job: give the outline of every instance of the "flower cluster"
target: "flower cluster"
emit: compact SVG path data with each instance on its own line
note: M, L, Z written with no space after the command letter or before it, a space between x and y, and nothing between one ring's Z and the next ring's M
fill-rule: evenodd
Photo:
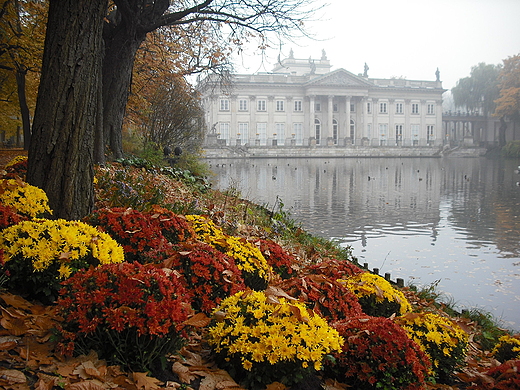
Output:
M304 301L308 307L329 321L335 321L362 314L362 309L355 295L347 288L342 284L324 275L315 274L298 277L294 277L283 281L279 286L290 295Z
M502 362L515 359L520 361L520 335L513 336L505 335L500 337L498 342L495 346L492 351L492 355L498 360Z
M347 260L341 260L330 258L322 261L316 264L309 265L305 268L304 272L314 274L320 274L328 276L332 279L336 280L339 279L345 279L352 276L365 272L365 271L353 263Z
M177 351L182 345L182 324L187 318L190 311L189 296L179 280L174 274L170 275L150 264L126 263L110 264L78 272L74 276L63 282L58 305L59 314L64 318L60 331L62 338L58 347L64 354L87 353L91 349L95 350L112 364L120 364L127 368L135 370L152 370L155 363L166 355Z
M12 289L25 291L32 297L41 297L42 294L51 301L55 299L61 281L80 269L84 269L101 264L118 263L124 260L123 250L111 237L91 226L78 221L52 220L41 219L20 222L3 230L0 236L0 249L4 249L1 261L4 270L10 273L8 284Z
M365 314L372 316L390 317L393 314L404 314L412 310L411 306L402 292L391 285L388 281L381 277L368 272L364 272L341 280L357 297Z
M25 178L27 170L28 158L25 156L17 156L5 165L4 170L5 168L5 173L3 176L4 179L12 179L21 178L22 180Z
M267 262L272 268L275 273L281 276L282 279L286 279L296 275L296 271L294 267L297 260L281 246L272 240L266 239L259 239L256 243Z
M11 207L0 204L0 230L1 230L25 220L29 220L29 217L17 213L15 209Z
M194 238L194 232L183 218L163 208L155 207L149 212L143 212L132 209L117 208L97 210L85 219L86 221L108 233L123 246L128 261L138 261L144 263L153 261L159 262L172 255L173 251L171 244Z
M215 350L219 364L247 388L257 388L278 381L290 386L301 381L321 368L325 355L340 350L343 340L334 329L329 326L324 319L307 309L301 303L280 298L268 297L262 292L247 291L236 294L224 300L216 312L208 330L208 342Z
M25 162L25 164L28 160L28 157L26 156L20 155L15 157L11 160L5 165L5 168L9 168L18 164L21 163Z
M192 293L192 305L195 310L199 310L209 314L214 308L220 304L223 299L240 291L245 290L245 285L241 273L235 265L234 259L220 252L211 246L201 242L195 242L193 243L186 243L181 246L175 257L175 263L174 268L183 275L188 288Z
M28 184L18 179L7 179L0 181L0 201L3 205L12 207L20 214L33 218L38 217L42 217L48 214L53 214L48 204L48 198L44 191L37 187Z
M200 215L187 215L186 218L191 224L196 233L198 238L233 258L239 270L241 270L247 286L256 290L263 290L267 287L272 269L258 248L243 238L227 235L211 221Z
M363 316L337 322L332 325L346 341L341 352L334 355L337 362L329 367L333 376L356 389L372 389L376 388L418 390L424 388L430 365L429 359L420 349L417 344L408 337L406 332L391 320L383 317L371 317Z
M432 368L435 376L443 381L449 380L452 375L454 369L459 365L463 363L466 355L468 336L466 332L450 319L435 313L427 312L421 313L408 313L395 319L395 320L408 334L426 353L429 356L433 366Z

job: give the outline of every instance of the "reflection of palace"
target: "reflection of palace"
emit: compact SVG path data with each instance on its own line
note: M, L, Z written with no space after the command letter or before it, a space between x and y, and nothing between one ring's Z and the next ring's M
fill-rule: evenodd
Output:
M232 89L228 94L220 92L208 78L201 89L208 127L207 145L259 147L263 146L328 147L376 146L399 147L413 146L429 148L443 144L442 125L442 94L444 90L437 71L437 81L417 81L402 79L377 79L368 77L368 67L365 63L364 74L356 75L344 69L331 70L330 62L324 51L320 59L295 59L291 50L289 57L280 61L272 72L247 75L233 75Z

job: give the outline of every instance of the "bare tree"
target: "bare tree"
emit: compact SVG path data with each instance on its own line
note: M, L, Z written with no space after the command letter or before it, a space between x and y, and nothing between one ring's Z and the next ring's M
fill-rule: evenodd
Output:
M184 150L195 151L201 146L204 136L204 114L200 102L198 94L181 76L172 76L169 84L163 84L156 92L152 98L150 110L143 127L143 133L146 141L168 148L172 150L176 147L180 147Z

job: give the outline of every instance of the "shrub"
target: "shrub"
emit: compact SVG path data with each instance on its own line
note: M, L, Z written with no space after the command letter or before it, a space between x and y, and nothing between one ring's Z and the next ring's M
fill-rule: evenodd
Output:
M492 355L498 360L502 362L515 359L520 360L520 335L513 336L505 335L500 337L498 342L495 346L492 351Z
M363 272L355 275L341 281L357 296L360 304L365 314L372 316L390 317L393 314L403 314L411 311L411 306L403 293L399 290L394 288L388 281L381 277L367 272Z
M104 167L97 167L96 172L95 190L96 190L98 202L98 208L107 207L117 207L130 208L143 211L147 211L155 204L161 204L165 198L165 189L159 184L155 178L144 170L131 167L124 167L118 164Z
M342 284L324 275L306 275L308 276L296 277L283 281L279 286L290 295L305 302L308 308L313 310L321 316L329 321L335 321L354 316L359 316L363 314L362 309L355 295L347 288Z
M32 218L39 217L43 217L52 214L52 212L48 204L48 198L44 191L37 187L28 184L18 179L8 179L6 180L0 180L0 201L3 205L13 207L18 213Z
M3 230L0 235L0 249L4 249L1 261L3 271L9 274L8 287L27 294L32 298L42 299L51 302L55 300L60 286L60 282L79 270L102 264L117 263L124 261L123 249L109 236L93 227L79 221L68 221L60 220L38 220L24 221Z
M327 364L327 369L332 375L349 386L358 389L370 389L379 388L388 390L415 389L423 389L430 365L429 359L420 349L417 344L408 337L406 332L391 320L386 318L364 316L335 322L333 326L345 340L341 353L334 354L335 364Z
M456 323L449 319L438 314L427 312L422 313L408 313L395 319L395 320L408 334L426 353L430 358L434 375L443 383L449 382L455 369L464 362L467 348L468 336Z
M60 329L61 339L58 348L64 355L86 354L92 349L110 364L119 364L128 369L137 371L158 369L161 362L167 354L177 352L183 344L182 324L187 318L190 311L189 297L178 278L173 274L168 275L163 271L150 264L144 265L137 263L122 263L105 265L77 273L64 282L58 302L58 312L64 319Z
M245 285L241 273L235 265L234 259L220 252L211 246L201 242L186 243L180 247L176 255L175 265L175 269L180 271L187 283L187 287L193 294L192 305L195 310L199 310L209 314L214 308L220 304L223 299L245 289Z
M191 224L199 239L211 245L220 251L233 258L238 268L242 273L246 286L256 290L263 290L267 287L272 269L258 248L243 238L227 235L211 221L202 216L196 215L189 215L185 217Z
M321 368L325 355L340 350L343 341L336 331L327 324L325 320L295 301L289 301L283 298L268 297L262 292L247 291L238 293L224 300L216 312L208 330L208 342L215 350L218 364L245 387L249 389L263 388L268 384L277 381L289 386L305 381Z
M514 141L508 141L506 145L501 149L501 155L508 158L519 158L520 156L520 141L516 140L512 140Z
M336 280L339 279L346 279L349 277L360 274L366 272L350 261L346 260L337 259L331 258L333 259L327 259L316 264L313 264L305 268L304 272L314 274L320 274L328 276L332 279Z
M267 239L258 239L255 244L258 246L262 254L275 273L279 275L284 280L296 275L295 265L296 259L281 246L272 240Z

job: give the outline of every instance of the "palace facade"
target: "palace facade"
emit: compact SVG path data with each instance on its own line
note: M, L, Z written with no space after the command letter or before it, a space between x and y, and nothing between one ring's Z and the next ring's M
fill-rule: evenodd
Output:
M230 91L223 93L211 79L206 79L200 88L208 129L206 146L287 147L354 147L358 146L415 147L434 147L443 145L442 106L442 95L444 91L437 71L435 81L423 81L400 79L380 79L368 77L368 68L365 64L365 73L356 75L344 69L331 70L330 62L324 51L320 59L295 59L291 50L289 57L280 61L271 73L232 75L232 85Z

